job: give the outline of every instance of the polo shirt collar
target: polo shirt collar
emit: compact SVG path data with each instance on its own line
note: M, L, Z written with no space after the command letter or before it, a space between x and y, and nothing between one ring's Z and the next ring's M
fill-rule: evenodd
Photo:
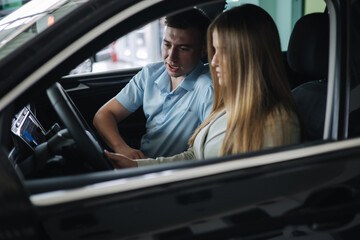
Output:
M163 66L164 69L162 73L155 81L155 83L160 91L162 92L160 93L169 93L170 89L170 76L168 74L165 66Z
M188 91L189 91L193 90L195 82L196 82L198 76L200 75L204 68L204 64L200 61L197 65L189 75L182 81L178 87L179 88L180 87ZM170 81L171 81L170 77L167 72L165 66L164 67L164 71L155 82L162 93L171 91L170 90Z
M186 90L189 91L193 90L194 86L195 83L198 77L203 70L204 66L204 65L200 60L199 63L197 65L189 75L180 83L179 87L181 87Z

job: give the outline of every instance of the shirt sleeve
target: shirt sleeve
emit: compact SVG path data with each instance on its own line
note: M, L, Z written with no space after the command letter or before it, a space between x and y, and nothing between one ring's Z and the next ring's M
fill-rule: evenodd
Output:
M129 82L116 96L116 98L128 111L133 112L137 110L143 103L144 91L145 81L147 77L148 77L146 73L147 72L144 68L132 78Z
M195 158L194 150L191 146L188 150L182 153L175 155L171 157L159 157L155 159L152 158L135 160L136 161L137 161L139 167L143 166L161 164L166 163L177 162L187 160L194 160Z

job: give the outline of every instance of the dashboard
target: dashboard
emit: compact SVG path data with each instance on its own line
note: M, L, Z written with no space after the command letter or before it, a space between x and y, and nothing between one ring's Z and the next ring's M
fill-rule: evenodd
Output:
M14 135L21 142L18 144L24 144L32 150L34 150L37 146L46 141L46 133L44 129L36 118L34 114L32 113L28 107L24 107L18 114L16 114L13 120L11 130Z
M73 139L67 129L61 129L59 124L55 123L47 132L43 127L29 106L25 106L14 117L12 121L11 130L13 141L13 148L10 153L9 156L13 163L19 167L25 178L35 178L48 177L54 175L61 175L69 173L68 169L78 170L79 169L84 169L84 166L74 165L79 161L73 160L79 157L76 145Z

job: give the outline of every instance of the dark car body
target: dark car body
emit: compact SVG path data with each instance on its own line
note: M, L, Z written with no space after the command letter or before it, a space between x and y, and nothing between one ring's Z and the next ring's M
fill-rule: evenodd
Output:
M66 132L66 120L73 118L63 114L57 115L56 103L52 102L54 83L59 81L70 97L65 97L67 102L73 102L79 111L75 116L83 116L82 124L90 124L96 110L119 91L140 68L66 76L75 67L107 46L116 39L139 27L162 16L195 6L220 2L204 0L144 0L90 0L86 1L73 1L81 4L54 24L16 48L0 60L0 239L360 239L360 146L358 112L359 107L360 61L360 0L326 0L329 19L329 53L327 81L325 122L322 138L291 146L205 160L184 162L141 168L114 171L103 162L99 165L88 161L89 155L81 151L82 141ZM60 149L61 154L69 150L71 156L65 157L55 153L44 162L35 161L44 158L36 155L42 153L33 141L26 143L11 130L23 116L35 119L32 123L49 136L60 127L66 140L56 139L55 148L60 145L68 150ZM144 118L141 109L121 124L120 130L134 146L144 132ZM93 131L92 145L105 147ZM297 75L293 88L302 84ZM297 74L289 71L289 80ZM90 133L93 127L85 127ZM62 161L68 157L72 162Z

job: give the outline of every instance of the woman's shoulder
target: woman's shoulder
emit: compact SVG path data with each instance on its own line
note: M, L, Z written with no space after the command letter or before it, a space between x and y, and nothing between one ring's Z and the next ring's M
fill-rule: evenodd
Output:
M301 140L301 129L299 120L296 113L291 111L287 111L284 109L277 109L269 116L265 124L263 144L263 148L275 147L280 146L299 143Z
M299 120L297 114L293 111L288 111L283 108L276 108L269 116L265 124L266 126L282 124L281 125L285 124L298 125L299 125Z

